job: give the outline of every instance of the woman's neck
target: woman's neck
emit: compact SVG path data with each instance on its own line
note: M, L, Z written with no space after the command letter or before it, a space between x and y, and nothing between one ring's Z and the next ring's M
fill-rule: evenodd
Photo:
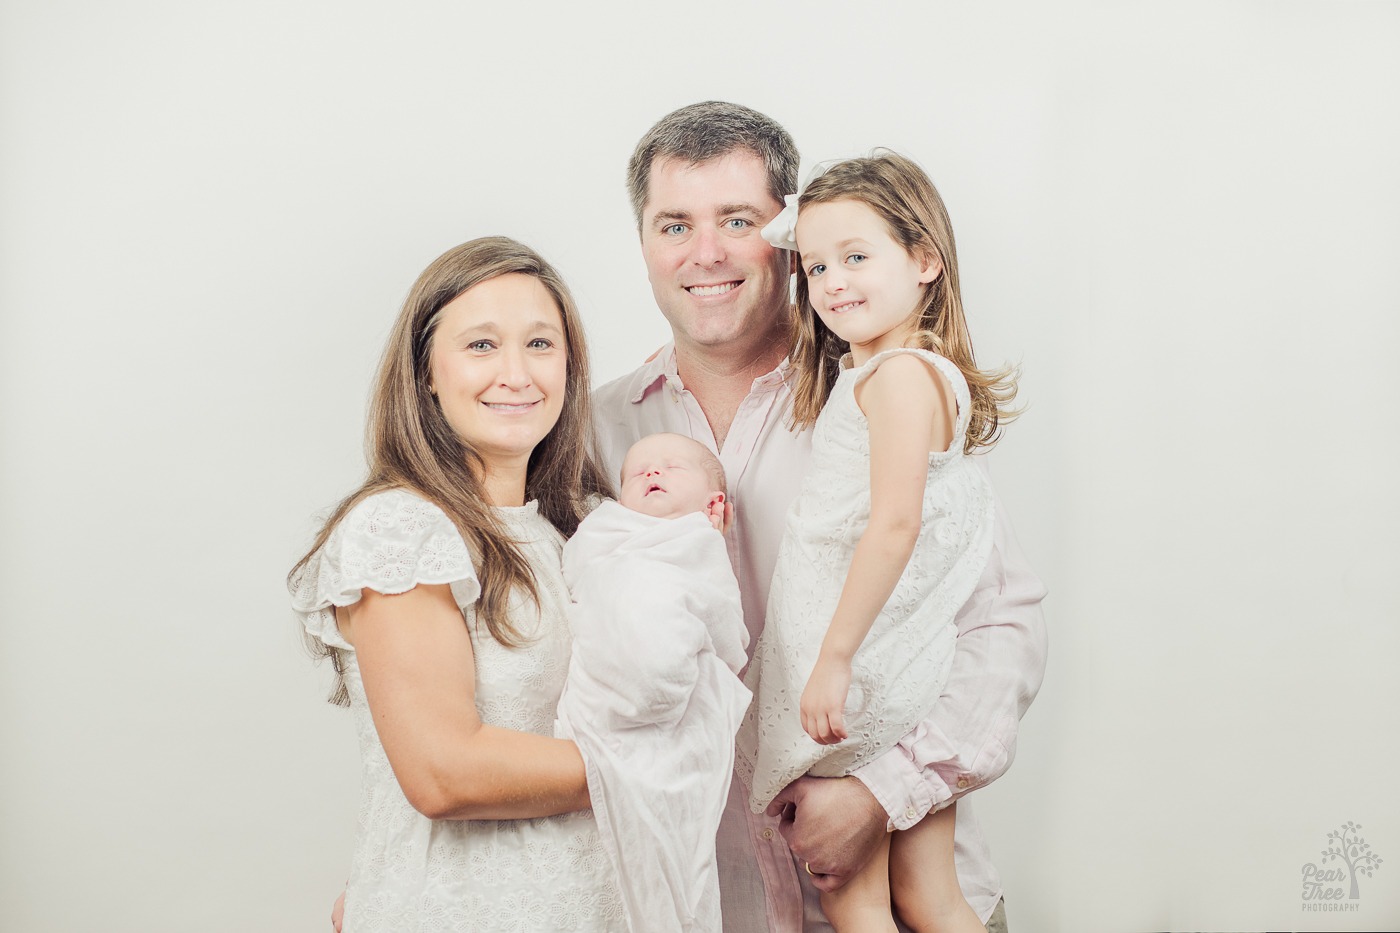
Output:
M489 504L496 507L510 507L524 505L528 458L517 463L485 462L478 474L484 499Z

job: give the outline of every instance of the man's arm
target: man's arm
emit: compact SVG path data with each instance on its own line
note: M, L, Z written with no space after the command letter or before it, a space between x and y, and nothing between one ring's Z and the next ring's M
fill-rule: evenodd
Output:
M1013 758L1019 719L1040 688L1046 660L1046 635L1041 605L1046 589L1029 568L999 501L993 553L976 590L957 617L958 635L950 678L930 716L886 754L846 779L800 778L774 800L773 811L787 810L783 832L794 852L823 876L815 881L823 891L838 887L866 861L886 828L907 828L963 794L991 782L1004 773Z

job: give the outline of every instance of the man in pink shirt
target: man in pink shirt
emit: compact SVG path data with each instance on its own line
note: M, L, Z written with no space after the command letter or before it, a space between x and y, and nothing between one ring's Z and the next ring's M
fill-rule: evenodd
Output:
M596 390L595 407L603 455L615 474L630 444L649 433L668 432L690 436L714 451L724 465L737 515L727 541L753 646L760 631L787 508L801 481L810 451L810 434L787 431L789 302L794 256L768 246L758 231L782 209L784 195L796 191L798 155L789 133L764 115L734 104L711 102L684 107L663 118L639 142L628 168L628 185L655 300L672 329L673 341L639 369ZM831 929L820 913L817 890L838 888L868 858L881 833L904 828L1000 776L1012 761L1019 719L1038 691L1047 654L1041 602L1046 590L1029 568L998 503L994 551L977 589L958 616L957 652L947 686L931 716L884 756L848 778L800 778L779 795L768 815L751 815L735 780L717 842L726 933L795 933ZM955 853L962 893L991 931L1007 930L1001 884L967 800L959 800Z

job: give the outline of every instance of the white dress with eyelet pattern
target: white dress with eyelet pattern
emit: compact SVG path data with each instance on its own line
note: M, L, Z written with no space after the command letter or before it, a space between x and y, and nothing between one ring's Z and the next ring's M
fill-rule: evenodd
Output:
M751 790L750 805L758 813L789 783L800 775L839 776L851 773L885 752L927 717L946 680L954 652L956 613L970 596L989 558L993 535L994 499L985 476L962 451L970 414L970 396L963 374L948 359L924 350L902 348L875 355L861 367L843 369L813 429L811 464L788 514L769 598L766 621L744 681L756 695L738 735L738 773ZM800 699L841 594L856 546L871 519L871 473L869 425L855 398L855 389L890 356L903 353L917 355L943 376L953 388L959 409L949 450L930 454L920 533L904 572L853 659L852 681L844 716L849 737L836 745L820 746L802 730Z
M409 491L395 490L372 495L355 506L292 583L293 604L308 632L340 654L363 761L361 800L355 850L346 894L344 933L535 933L543 930L606 933L626 930L620 899L591 811L522 820L429 820L409 805L390 767L373 723L353 648L339 635L332 608L358 602L365 587L386 594L403 593L419 583L448 584L465 617L475 653L477 710L484 724L552 736L555 711L568 668L571 645L561 564L562 537L532 504L498 511L534 571L543 605L538 617L527 595L511 598L509 617L531 639L521 648L505 648L474 620L479 587L465 543L444 512Z

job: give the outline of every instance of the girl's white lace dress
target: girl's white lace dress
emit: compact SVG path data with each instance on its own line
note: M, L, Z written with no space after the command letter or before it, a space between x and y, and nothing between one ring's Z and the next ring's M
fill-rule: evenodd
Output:
M398 490L371 495L356 506L292 583L293 604L308 631L341 654L362 756L362 789L357 836L346 896L344 933L432 933L572 931L625 931L620 899L590 811L529 820L432 821L415 811L405 799L379 742L352 647L339 635L332 607L356 603L365 587L387 594L403 593L418 583L448 584L466 619L475 654L477 707L483 723L551 737L557 704L568 668L571 640L566 617L567 597L561 574L562 537L532 504L498 510L534 570L543 606L538 618L529 597L514 597L509 617L531 640L521 648L502 647L474 618L479 587L464 541L444 512L411 492Z
M984 474L962 451L970 414L970 395L961 371L947 359L925 350L902 348L875 355L863 367L849 368L849 357L815 426L809 470L788 515L769 598L765 625L745 680L756 695L738 735L739 773L750 788L752 809L759 813L783 787L800 775L839 776L855 771L891 747L928 715L946 680L954 652L956 614L972 592L986 565L993 538L994 499ZM942 375L954 388L958 410L953 439L947 452L930 453L919 537L904 572L854 658L852 682L844 714L849 737L835 746L820 746L801 729L799 702L842 591L856 545L871 518L869 426L855 399L855 390L885 359L900 353L916 354Z

